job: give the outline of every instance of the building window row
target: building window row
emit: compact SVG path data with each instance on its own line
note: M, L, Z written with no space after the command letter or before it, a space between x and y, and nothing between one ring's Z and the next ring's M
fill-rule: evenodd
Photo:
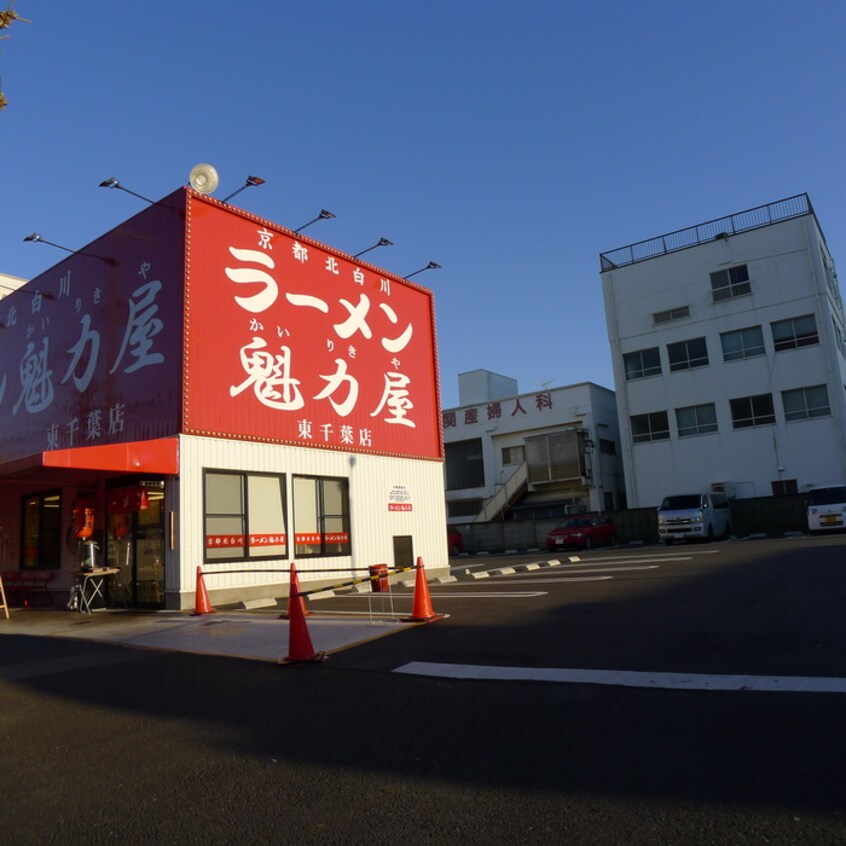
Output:
M815 318L813 314L772 322L770 326L774 350L779 352L819 344L819 337ZM720 337L723 361L727 362L766 355L762 326L758 325L722 333ZM706 337L698 337L667 344L667 355L670 373L707 366L709 359ZM623 359L626 380L630 381L663 374L659 347L651 347L624 354Z
M286 558L292 549L296 557L343 556L351 554L348 479L296 476L292 477L293 521L293 538L289 533L285 475L208 470L204 474L204 521L205 559L207 563Z
M824 384L783 391L781 395L784 417L786 422L828 416L831 412L827 388ZM776 420L773 398L770 393L730 399L729 404L733 429L740 429L774 424ZM718 432L716 409L715 403L709 403L675 409L677 433L679 438ZM669 414L665 411L658 411L645 414L633 415L630 419L633 444L670 439Z

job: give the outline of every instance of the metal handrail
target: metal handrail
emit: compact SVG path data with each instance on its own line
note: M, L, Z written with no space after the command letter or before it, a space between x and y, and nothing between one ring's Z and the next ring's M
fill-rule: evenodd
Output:
M807 192L689 227L602 253L600 255L601 272L625 266L743 232L763 227L792 218L815 213Z

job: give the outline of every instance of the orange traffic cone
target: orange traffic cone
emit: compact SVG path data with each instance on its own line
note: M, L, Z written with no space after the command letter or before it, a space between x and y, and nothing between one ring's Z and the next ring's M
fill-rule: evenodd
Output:
M327 660L326 652L315 652L306 623L304 612L303 598L295 588L292 579L289 596L289 646L288 655L278 663L285 664L319 662Z
M311 614L306 605L305 601L305 597L301 595L301 590L295 563L292 561L290 569L290 586L287 610L279 615L279 619L291 619L291 602L296 601L300 603L304 617Z
M195 596L195 609L192 613L193 616L216 613L216 610L211 606L206 588L204 582L201 566L197 566L197 578Z
M417 571L412 611L409 617L403 618L403 622L431 622L443 619L445 615L434 613L432 606L422 558L418 556L417 563Z

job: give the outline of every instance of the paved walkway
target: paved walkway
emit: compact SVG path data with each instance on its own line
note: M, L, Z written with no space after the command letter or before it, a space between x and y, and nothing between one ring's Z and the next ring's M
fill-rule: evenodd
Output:
M13 609L7 621L0 611L0 634L66 638L106 642L141 648L215 655L266 661L280 661L289 655L290 622L279 618L279 612L236 611L193 616L188 612L141 612L118 610L98 610L90 615L64 610ZM315 652L331 653L403 630L414 624L377 616L354 617L311 614L306 618L306 630ZM302 655L302 631L295 643L295 649Z

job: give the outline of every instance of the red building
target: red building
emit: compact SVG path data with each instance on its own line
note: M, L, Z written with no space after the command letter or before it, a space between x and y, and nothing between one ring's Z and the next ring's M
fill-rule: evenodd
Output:
M206 585L216 602L285 595L286 569L295 560L301 580L334 581L377 563L408 567L421 555L430 571L447 566L444 532L443 459L433 301L427 289L185 187L166 196L0 301L0 570L52 570L52 588L67 590L94 540L96 562L117 569L111 591L133 606L184 608L193 605L197 565L203 565Z

